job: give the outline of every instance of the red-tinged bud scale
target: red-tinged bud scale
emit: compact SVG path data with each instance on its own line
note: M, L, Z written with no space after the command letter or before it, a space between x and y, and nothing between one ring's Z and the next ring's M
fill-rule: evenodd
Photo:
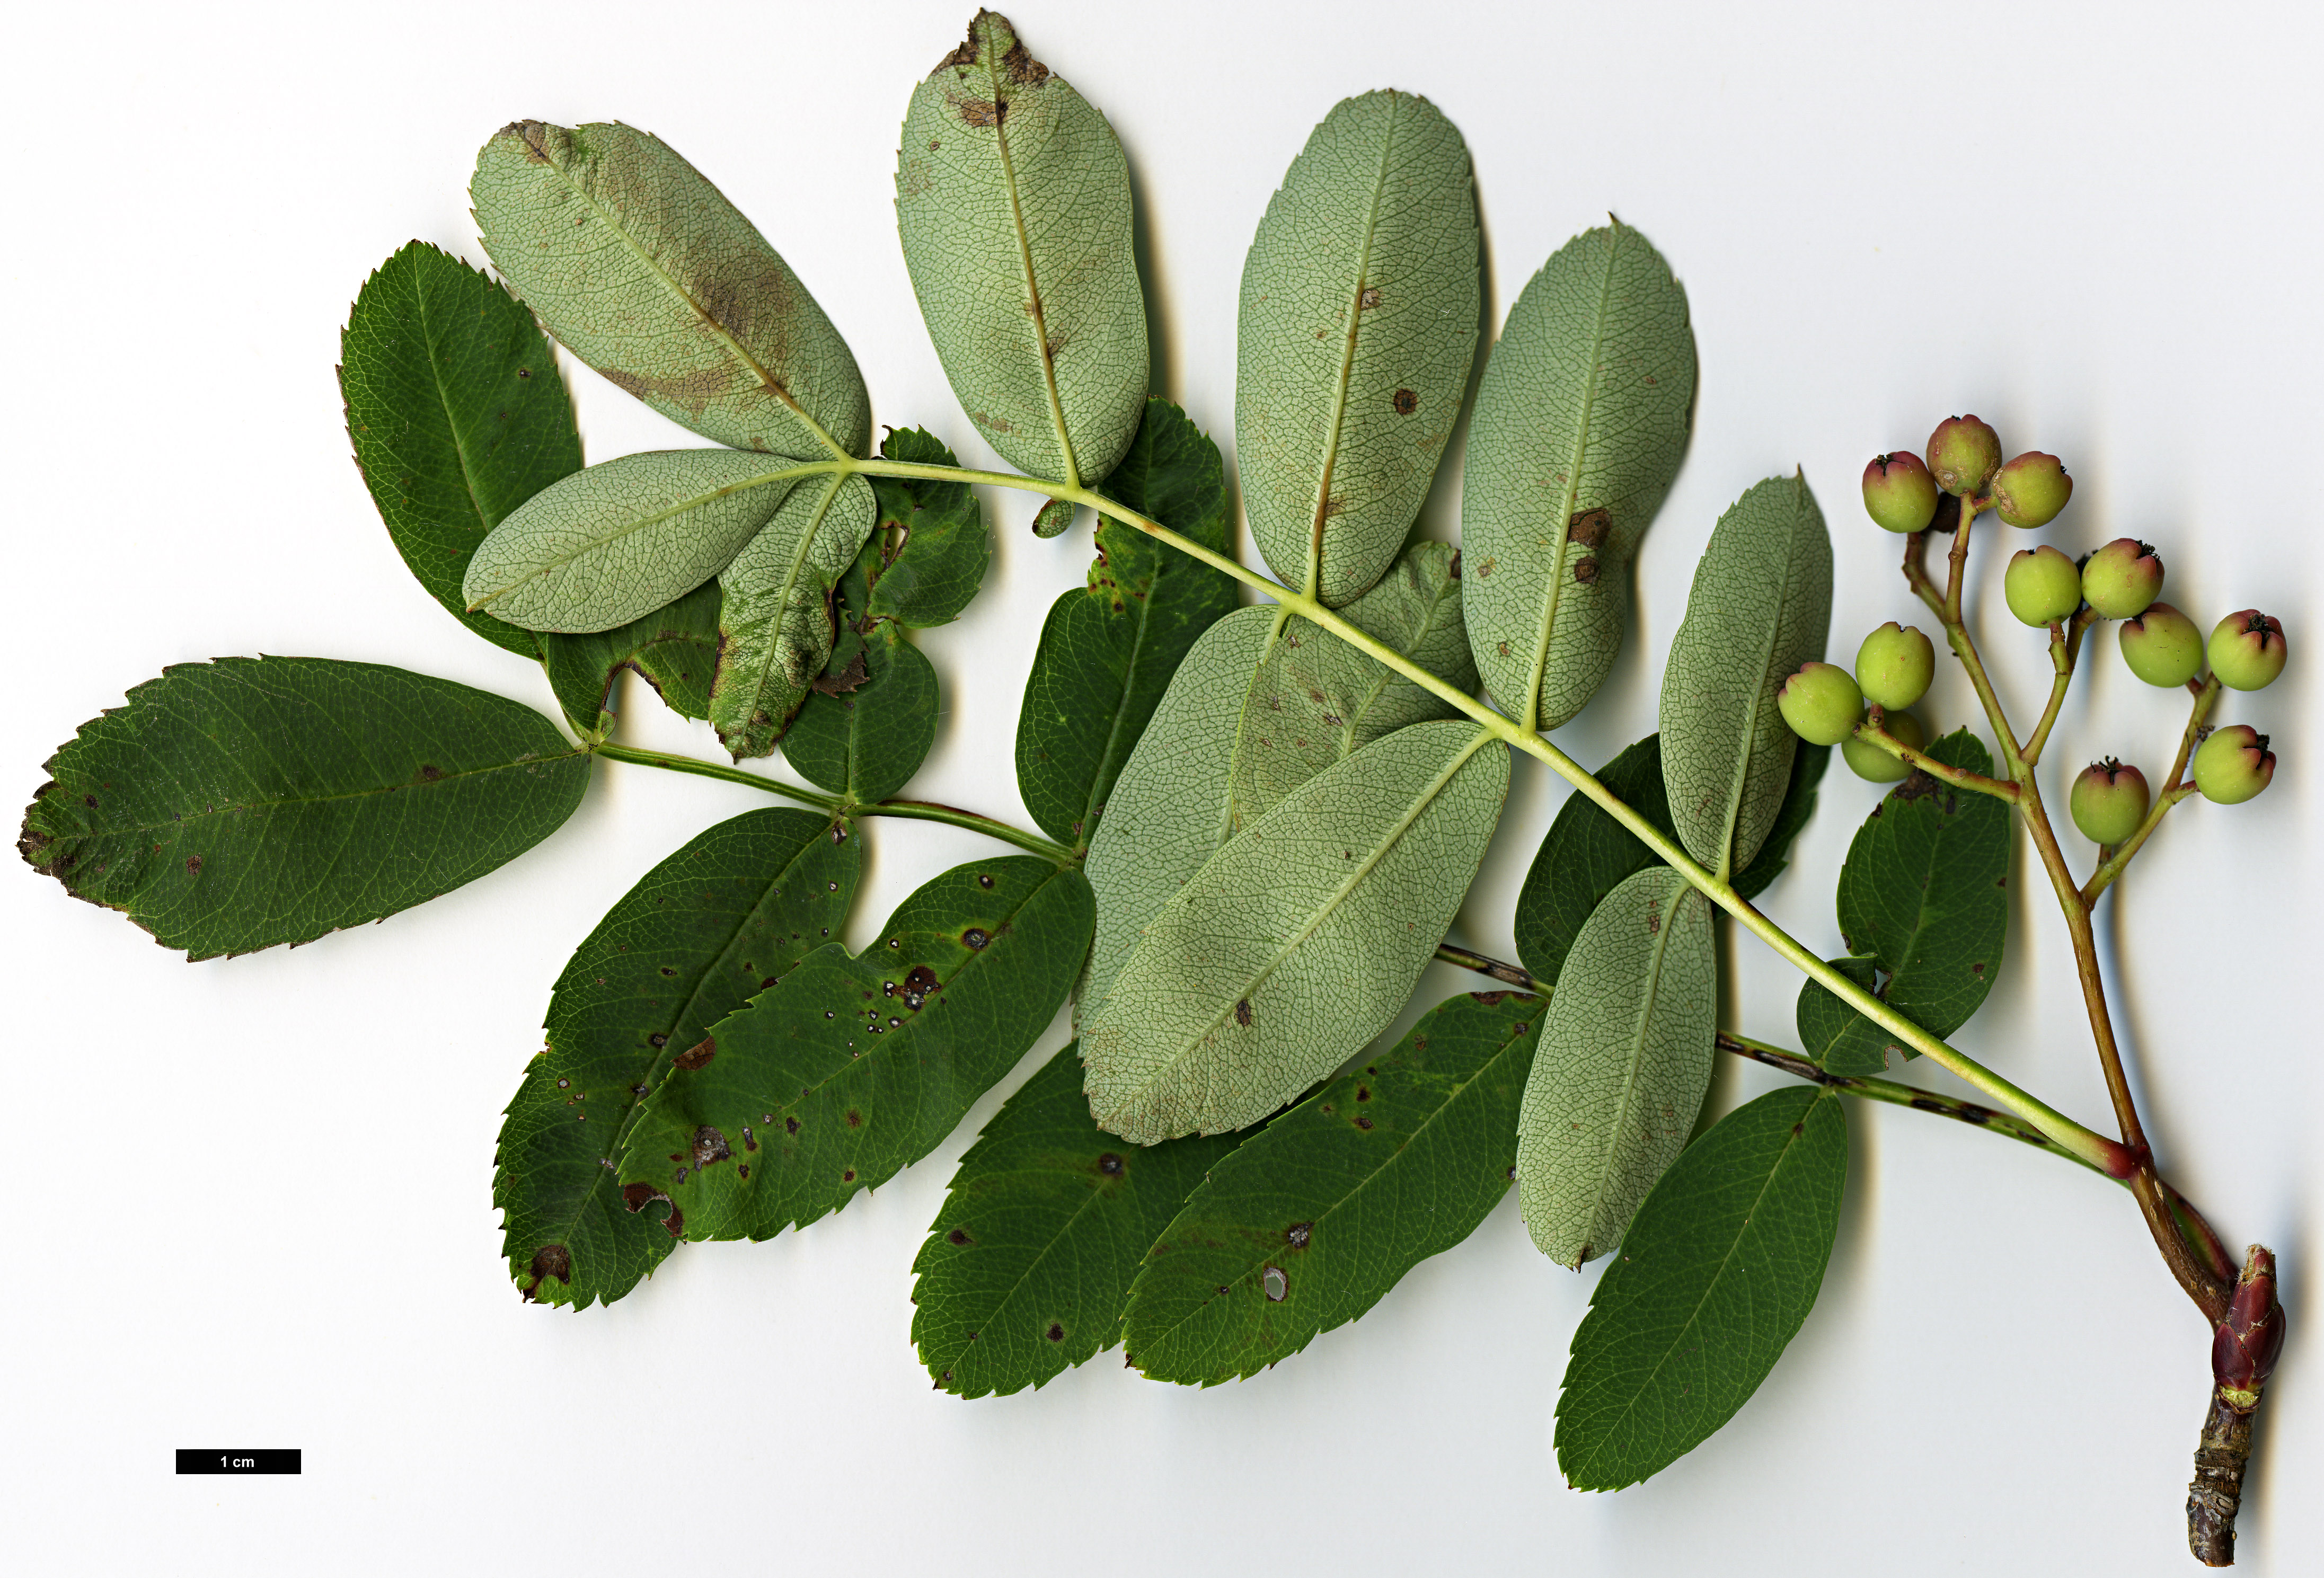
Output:
M1866 467L1862 480L1862 494L1868 512L1878 526L1892 532L1911 533L1928 528L1936 512L1941 492L1921 459L1906 451L1877 456Z
M1926 448L1927 467L1941 490L1964 498L1978 494L2002 465L1999 440L1994 429L1974 415L1950 417L1936 428Z
M2101 617L2127 620L2145 612L2159 595L2164 577L2164 567L2152 546L2126 537L2108 543L2090 555L2082 568L2082 596Z
M2254 1406L2276 1365L2283 1345L2286 1322L2277 1297L2274 1258L2269 1250L2256 1245L2251 1247L2227 1314L2215 1328L2212 1365L2215 1381L2232 1404L2247 1408Z
M2070 497L2073 482L2056 456L2030 451L2009 461L1993 477L1991 491L1996 512L2007 525L2023 528L2035 528L2048 523L2061 512Z
M2263 689L2282 673L2289 653L2279 621L2251 608L2227 615L2214 629L2207 647L2212 670L2224 687L2245 691Z

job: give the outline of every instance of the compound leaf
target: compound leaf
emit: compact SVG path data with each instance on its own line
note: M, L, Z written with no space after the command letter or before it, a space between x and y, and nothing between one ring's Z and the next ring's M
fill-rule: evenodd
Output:
M1832 581L1831 549L1822 517L1802 476L1757 484L1721 516L1696 570L1686 609L1666 663L1659 710L1665 779L1670 809L1684 848L1697 862L1723 876L1750 866L1775 824L1790 785L1796 738L1777 710L1776 692L1784 678L1821 655L1830 618Z
M1462 539L1471 572L1470 633L1484 683L1510 715L1524 716L1530 703L1542 729L1556 727L1578 714L1608 675L1619 646L1627 614L1628 570L1638 542L1674 479L1687 440L1697 362L1685 296L1663 259L1637 231L1618 223L1580 235L1551 256L1512 306L1481 380L1462 475Z
M863 477L816 478L794 491L766 525L721 573L721 643L709 706L710 721L734 760L768 754L789 725L833 651L837 630L832 606L835 589L865 544L877 516L874 496Z
M1230 840L1153 916L1101 1002L1084 1009L1082 1044L1093 1112L1101 1126L1135 1143L1244 1127L1288 1102L1381 1031L1402 1008L1471 881L1499 816L1509 773L1507 750L1464 719L1419 724L1383 737L1325 770Z
M1763 1096L1724 1117L1684 1152L1641 1207L1621 1254L1603 1275L1574 1337L1557 1416L1555 1444L1560 1468L1575 1489L1614 1490L1646 1479L1699 1444L1731 1418L1766 1377L1812 1306L1834 1242L1848 1167L1847 1126L1840 1097L1826 1090L1794 1087Z
M1098 110L1023 48L1006 18L981 10L960 45L915 89L903 127L895 185L902 248L922 315L951 385L984 439L1011 465L1029 475L1081 485L1106 476L1126 450L1141 414L1148 374L1148 325L1132 248L1132 204L1126 161L1113 130Z
M840 1208L860 1189L876 1186L940 1144L984 1091L1008 1072L1049 1024L1089 944L1092 903L1078 870L1028 855L973 862L941 873L905 900L862 956L850 956L837 942L817 950L679 1057L644 1103L619 1169L632 1210L666 1199L668 1230L690 1239L765 1238Z
M942 624L956 618L978 592L991 562L991 541L980 505L968 484L919 478L871 476L876 503L879 552L866 566L870 615L918 629ZM918 464L954 466L959 464L953 452L924 429L891 429L881 446L882 457Z
M756 809L708 828L659 863L621 898L577 948L556 984L546 1019L546 1048L533 1058L506 1112L497 1151L493 1201L503 1211L509 1271L526 1298L580 1307L621 1297L666 1257L677 1241L663 1223L625 1209L614 1172L631 1112L678 1053L699 1044L708 1027L771 985L842 926L861 877L862 843L847 828L806 810Z
M1620 1242L1640 1203L1683 1148L1709 1086L1716 1025L1717 973L1710 904L1667 866L1629 876L1592 912L1559 974L1525 1094L1518 1133L1517 1174L1523 1217L1536 1246L1561 1264L1575 1269Z
M1054 603L1044 624L1020 712L1015 754L1020 795L1036 822L1055 839L1074 848L1087 845L1120 772L1180 664L1204 632L1236 608L1237 590L1231 577L1127 525L1100 518L1096 555L1085 587L1066 592ZM1223 470L1215 444L1170 401L1151 399L1129 449L1105 484L1107 496L1216 551L1226 552L1230 516Z
M125 913L162 944L199 959L299 943L399 911L484 875L554 832L576 808L588 780L588 758L530 708L465 686L384 666L311 658L231 658L173 667L129 692L126 705L89 722L46 763L51 777L27 810L19 852L78 897Z
M814 299L755 228L709 181L657 137L615 123L567 128L526 120L503 128L481 150L471 189L483 242L495 266L550 333L583 361L652 408L695 432L733 448L799 458L864 454L870 435L869 396L850 350Z
M1882 799L1856 835L1841 873L1837 901L1842 935L1851 953L1873 958L1887 977L1880 994L1893 1008L1937 1037L1950 1036L1970 1018L1990 990L2002 961L2007 931L2010 816L2003 802L1914 773ZM1989 777L1994 770L1992 760L1978 738L1961 729L1932 743L1928 754L1949 766ZM1865 1020L1842 1040L1858 1062L1884 1055L1892 1042L1886 1032Z
M1542 1000L1520 993L1496 992L1452 997L1425 1014L1393 1049L1334 1080L1221 1159L1148 1251L1123 1317L1125 1352L1148 1379L1208 1385L1251 1374L1304 1348L1314 1336L1366 1314L1416 1264L1463 1241L1505 1195L1515 1157L1515 1122L1537 1033Z
M1429 488L1462 403L1476 349L1480 281L1477 217L1468 152L1458 130L1426 99L1388 90L1342 100L1316 127L1268 206L1245 263L1239 309L1236 425L1238 464L1254 540L1279 579L1338 606L1370 587L1398 552Z
M632 669L647 680L664 702L685 717L705 720L718 653L720 589L713 581L637 621L604 632L579 635L542 635L542 660L559 704L576 729L586 733L606 725L599 715L609 697L614 675L622 669Z
M527 629L586 633L610 630L656 612L716 576L768 525L798 484L779 460L726 449L696 448L629 455L574 473L532 497L492 531L470 559L462 592L471 608L483 608ZM819 498L829 484L817 475L798 490Z
M1240 1136L1191 1137L1150 1147L1130 1147L1094 1127L1084 1093L1077 1047L1070 1042L1009 1099L964 1158L917 1261L912 1339L938 1388L969 1398L1038 1387L1118 1342L1121 1313L1141 1259L1209 1168L1233 1148Z
M1513 922L1520 960L1538 980L1554 983L1576 937L1600 902L1629 875L1663 863L1651 849L1588 796L1577 792L1567 798L1537 853L1517 901ZM1792 777L1774 827L1755 860L1732 880L1739 895L1748 900L1766 889L1784 868L1790 844L1811 817L1831 748L1803 745L1795 752ZM1668 814L1658 734L1627 747L1595 775L1607 789L1668 837L1678 838Z
M582 467L582 448L567 392L550 348L526 309L490 279L435 247L414 241L394 254L364 282L343 334L340 383L355 459L400 555L428 593L477 634L524 657L542 650L533 632L466 608L461 583L471 556L489 531L536 492Z

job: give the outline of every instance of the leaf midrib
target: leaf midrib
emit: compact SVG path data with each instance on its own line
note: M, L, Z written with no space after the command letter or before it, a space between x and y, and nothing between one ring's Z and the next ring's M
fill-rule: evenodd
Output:
M296 795L174 815L166 822L116 824L66 836L90 838L137 834L141 836L165 830L180 829L214 817L253 812L263 815L287 809L358 799L408 789L426 789L482 775L560 761L588 755L588 752L576 748L547 755L530 755L483 767L442 773L438 778L404 780L378 787L327 795Z

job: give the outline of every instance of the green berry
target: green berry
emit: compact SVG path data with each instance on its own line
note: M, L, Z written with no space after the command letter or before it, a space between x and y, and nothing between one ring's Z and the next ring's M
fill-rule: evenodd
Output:
M2210 635L2208 651L2211 669L2224 687L2247 691L2264 688L2278 677L2286 664L2287 649L2279 621L2249 608L2222 618Z
M2072 482L2056 456L2030 451L2011 460L1994 475L1991 491L1997 512L2007 525L2033 529L2048 523L2060 513L2071 495Z
M1934 657L1932 640L1914 627L1901 627L1891 620L1869 634L1861 645L1855 663L1855 676L1865 699L1887 710L1912 707L1926 693L1933 678Z
M2001 465L2000 447L1995 430L1974 415L1948 418L1933 432L1926 448L1927 467L1941 490L1965 498L1978 494Z
M1902 782L1912 771L1908 764L1871 742L1853 735L1840 743L1844 761L1860 778L1875 783ZM1898 742L1916 751L1926 749L1926 731L1913 713L1904 711L1886 711L1882 724L1884 731Z
M2134 835L2145 817L2152 800L2148 783L2139 770L2110 757L2086 769L2073 782L2070 796L2070 813L2075 826L2092 842L2107 846L2117 845Z
M2075 613L2081 601L2081 577L2074 563L2055 549L2045 545L2014 554L2005 576L2005 596L2012 614L2027 625L2041 627L2065 620Z
M1813 744L1831 745L1846 739L1864 715L1863 697L1854 679L1842 669L1823 662L1810 662L1784 681L1778 694L1779 708L1786 723L1798 735Z
M2193 772L2196 785L2207 798L2221 804L2237 804L2255 797L2269 785L2275 767L2275 756L2268 750L2269 737L2259 734L2247 725L2237 724L2218 729L2195 752Z
M2203 667L2204 645L2200 632L2191 621L2168 603L2155 602L2138 617L2123 624L2119 640L2121 655L2135 675L2147 684L2163 687L2184 686Z
M1866 467L1861 483L1865 506L1875 522L1890 532L1911 533L1928 528L1935 513L1941 493L1921 458L1905 451L1877 456Z
M2152 546L2126 537L2111 541L2088 557L2082 568L2082 596L2101 617L2127 620L2143 613L2154 602L2163 584L2165 569Z

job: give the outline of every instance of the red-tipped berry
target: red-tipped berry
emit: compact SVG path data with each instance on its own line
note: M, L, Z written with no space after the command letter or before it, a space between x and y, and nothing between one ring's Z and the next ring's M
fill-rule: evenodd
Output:
M2279 621L2249 608L2225 617L2213 630L2208 644L2209 666L2223 686L2239 690L2258 690L2272 683L2283 670L2288 651Z
M2270 784L2275 766L2275 756L2268 750L2269 737L2239 724L2218 728L2196 750L2193 764L2194 781L2206 798L2219 804L2237 804L2255 797Z
M1950 417L1936 428L1926 448L1927 466L1938 486L1945 492L1967 498L1979 494L2001 466L2000 445L1993 429L1973 415Z
M2110 757L2086 769L2073 782L2069 798L2072 821L2087 838L2102 845L2116 845L2129 838L2144 820L2152 801L2148 782L2139 770Z
M1855 663L1855 676L1866 701L1889 710L1907 708L1917 703L1927 691L1933 678L1934 657L1932 640L1915 627L1902 627L1891 620L1869 633L1861 645Z
M2158 602L2122 626L2119 641L2122 657L2135 676L2147 684L2169 688L2183 685L2200 670L2204 658L2204 645L2200 632L2193 623L2170 604Z
M2165 569L2152 546L2126 537L2108 543L2089 556L2082 567L2082 595L2095 612L2104 618L2128 619L2144 613L2160 594Z
M1798 735L1813 744L1832 745L1847 738L1864 714L1863 697L1854 679L1844 669L1824 662L1810 662L1784 681L1778 694L1779 708L1786 723Z
M2048 523L2061 512L2070 496L2073 483L2056 456L2030 451L2009 461L1993 477L1991 491L1997 513L2007 525L2033 529Z
M1869 741L1852 735L1841 742L1842 760L1860 778L1875 783L1902 782L1913 770L1907 763ZM1904 711L1885 711L1882 727L1892 738L1915 751L1926 749L1926 730L1914 714Z
M2073 615L2082 600L2080 575L2072 562L2056 549L2046 545L2014 554L2005 576L2005 597L2012 614L2030 626L2045 626Z
M1868 514L1882 529L1897 533L1911 533L1928 528L1936 512L1941 492L1921 459L1907 451L1877 456L1867 466L1862 477L1862 494Z

